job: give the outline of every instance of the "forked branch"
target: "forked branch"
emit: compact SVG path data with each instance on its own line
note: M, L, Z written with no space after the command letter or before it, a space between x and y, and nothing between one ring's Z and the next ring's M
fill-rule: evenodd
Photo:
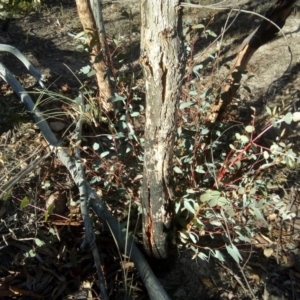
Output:
M140 252L132 238L128 237L125 233L121 231L121 227L117 220L112 215L103 201L99 197L87 182L83 180L81 172L78 172L78 168L75 161L70 156L64 148L60 147L60 143L55 136L40 111L35 106L31 98L26 92L21 85L4 65L0 63L0 77L4 79L12 88L24 104L27 110L32 114L33 118L51 149L57 156L59 160L63 163L70 173L75 183L79 187L84 184L86 196L89 200L89 205L100 219L108 225L117 242L119 247L129 256L134 263L142 279L151 299L157 299L166 300L170 299L169 297L155 276L141 252ZM37 78L42 78L42 76L30 62L28 69ZM24 64L24 59L20 59L21 60ZM88 231L87 235L91 233ZM18 50L14 48L16 52Z

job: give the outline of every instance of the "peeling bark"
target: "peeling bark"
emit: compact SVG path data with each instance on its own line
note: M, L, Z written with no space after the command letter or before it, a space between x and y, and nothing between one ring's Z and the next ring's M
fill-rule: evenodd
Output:
M93 66L96 71L96 76L99 89L100 93L100 105L107 111L112 110L112 105L106 101L112 96L112 88L108 76L106 76L107 64L106 65L107 54L106 52L107 48L105 44L101 45L105 42L103 38L103 29L101 33L98 32L96 24L90 4L90 0L76 0L77 9L80 20L83 27L89 34L89 38L88 42L94 44L92 48L91 57L91 61ZM104 51L101 50L103 46Z
M142 195L143 221L143 230L144 246L149 255L159 258L165 258L167 254L167 230L170 225L171 217L168 213L169 201L173 199L173 194L171 184L173 147L176 128L176 123L181 83L183 78L184 62L184 50L182 34L182 12L179 6L180 0L163 1L159 0L142 0L141 59L141 63L143 68L146 86L146 113L145 136L145 150Z

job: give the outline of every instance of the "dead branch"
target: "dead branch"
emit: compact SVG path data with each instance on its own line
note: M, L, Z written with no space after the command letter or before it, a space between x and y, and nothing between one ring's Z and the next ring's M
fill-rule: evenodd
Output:
M63 163L70 173L75 183L78 187L83 184L84 184L86 191L86 195L89 200L89 206L93 209L97 216L107 223L119 246L131 259L134 263L144 283L150 298L154 300L159 299L164 300L168 300L170 299L151 269L141 252L140 252L132 238L126 236L126 233L121 231L121 227L117 220L112 215L103 201L98 196L88 183L83 179L76 165L76 161L74 161L63 147L60 147L60 143L55 136L40 111L35 106L31 98L12 74L1 62L0 65L0 77L8 83L24 104L27 110L32 114L33 118L51 149L57 156L59 160ZM30 73L33 68L29 68Z
M0 51L4 52L8 52L12 54L22 62L27 69L35 78L42 88L45 89L45 86L43 82L44 81L44 77L22 53L16 48L12 46L5 44L0 44Z
M105 111L112 111L112 104L106 101L113 96L113 92L112 85L109 78L106 73L107 67L105 60L107 60L109 55L108 52L108 48L104 45L100 43L103 42L103 37L105 37L104 26L98 28L94 17L90 1L88 0L76 0L77 11L84 30L88 33L88 42L92 48L90 55L92 65L96 72L96 76L100 94L100 100L99 104L103 107ZM101 6L97 4L98 1L91 1L95 9L95 13L98 17L102 17ZM97 31L103 29L101 34ZM101 20L103 23L103 18Z
M80 100L79 107L81 113L77 122L74 136L75 140L75 155L74 153L77 168L77 172L79 180L78 185L80 197L80 204L81 214L84 222L85 232L85 239L83 243L82 248L87 244L91 248L93 255L97 272L98 278L98 285L100 292L101 298L104 300L108 300L108 296L106 292L105 283L105 279L102 271L101 264L100 256L95 243L95 234L93 228L92 223L89 212L88 202L85 173L83 165L81 158L81 154L80 147L82 140L82 128L84 121L84 117L85 107L83 95L81 94L79 98Z
M254 30L243 42L239 49L235 62L229 74L222 85L222 91L215 104L211 106L211 115L209 121L213 123L218 119L225 117L223 115L226 111L237 91L242 77L242 74L254 53L263 45L269 42L275 38L277 34L284 25L287 18L291 12L294 4L297 0L278 0L276 4L267 11L266 16L259 27Z

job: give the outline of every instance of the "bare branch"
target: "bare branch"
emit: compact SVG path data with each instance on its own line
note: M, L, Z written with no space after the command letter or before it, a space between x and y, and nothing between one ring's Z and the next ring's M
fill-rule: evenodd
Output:
M84 184L86 191L86 195L90 200L89 204L99 218L106 222L112 231L119 247L124 250L127 244L126 252L130 257L134 263L143 281L151 299L169 300L169 297L155 276L142 254L137 247L133 239L128 237L125 233L121 231L121 227L117 220L112 215L103 201L98 196L88 183L83 178L81 172L78 172L78 168L75 161L70 156L64 148L60 147L60 143L51 130L48 124L39 110L35 108L34 104L30 96L26 92L21 85L4 65L0 63L0 75L13 89L25 106L27 110L31 112L36 123L44 137L56 154L59 160L63 163L70 173L76 185L79 187ZM95 249L93 249L94 254Z

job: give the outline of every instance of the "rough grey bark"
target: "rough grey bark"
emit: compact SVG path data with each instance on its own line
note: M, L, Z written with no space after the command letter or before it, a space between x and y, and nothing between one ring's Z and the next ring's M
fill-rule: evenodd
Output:
M182 13L179 0L141 0L141 59L146 85L146 111L145 134L145 148L142 196L143 220L143 232L144 246L149 255L159 258L165 258L167 254L167 230L171 220L168 210L169 201L173 199L171 183L173 148L180 91L183 76L184 64L184 48L182 34Z

